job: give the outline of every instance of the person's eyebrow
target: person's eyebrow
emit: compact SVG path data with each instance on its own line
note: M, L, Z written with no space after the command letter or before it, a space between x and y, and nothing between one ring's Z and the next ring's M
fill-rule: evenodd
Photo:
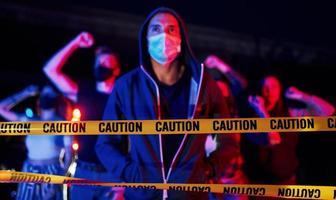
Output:
M161 24L154 23L149 25L150 28L155 27L161 26L159 25Z

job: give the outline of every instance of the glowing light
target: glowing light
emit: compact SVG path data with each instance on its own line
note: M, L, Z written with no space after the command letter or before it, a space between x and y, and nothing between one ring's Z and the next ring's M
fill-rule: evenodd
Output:
M81 113L79 109L77 108L73 110L73 117L80 118L81 117Z
M79 149L79 144L77 143L73 143L72 146L73 150L76 151Z
M34 113L32 109L30 108L26 108L25 113L28 118L32 118L34 115Z
M77 118L72 118L71 121L81 121Z
M81 116L81 111L77 108L75 108L72 113L72 121L79 121Z

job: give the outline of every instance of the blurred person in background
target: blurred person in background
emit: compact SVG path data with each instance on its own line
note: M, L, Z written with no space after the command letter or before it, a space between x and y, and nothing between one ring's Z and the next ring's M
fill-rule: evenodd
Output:
M110 93L112 92L115 82L121 71L119 60L116 53L106 46L100 46L95 49L95 59L91 73L88 79L81 76L80 80L76 81L63 71L63 69L71 57L76 51L93 47L95 42L93 36L87 32L81 32L54 55L49 60L44 67L43 70L47 76L64 95L75 103L76 107L80 110L81 116L80 120L101 120L106 102ZM94 135L86 136L76 136L74 139L78 145L76 167L73 176L79 178L86 178L92 180L108 181L113 182L114 178L106 170L100 162L95 153L95 147L97 136ZM120 194L111 192L111 188L95 186L86 186L72 185L70 191L70 195L72 199L108 199L112 194L115 198L119 198Z
M217 56L213 54L209 54L204 61L205 66L209 69L213 69L217 71L209 73L214 74L216 80L223 80L223 78L228 86L228 89L226 90L230 90L235 97L239 95L246 90L248 86L248 82L246 78L242 75L229 64Z
M209 54L204 61L207 70L214 78L219 87L222 94L229 106L228 106L230 113L230 117L233 118L239 117L239 111L238 109L240 105L237 99L241 98L246 91L247 87L247 80L237 71L227 63L214 54ZM247 183L247 179L244 173L243 168L243 158L241 154L236 160L235 169L235 176L231 177L220 177L218 182L224 184L236 183L237 184L243 184ZM216 149L217 140L212 135L208 135L206 142L206 150L207 156ZM227 195L223 197L217 194L210 195L210 199L241 200L247 199L246 196L231 195ZM233 134L236 138L237 142L240 143L241 136L238 132L237 134Z
M69 119L69 110L71 110L71 104L63 98L51 86L45 85L40 92L37 86L32 85L15 94L0 101L0 115L8 121L59 121ZM48 135L29 135L25 137L25 142L27 153L27 158L23 165L22 171L26 172L47 174L60 175L65 175L65 172L70 164L72 156L71 145L72 136ZM16 198L18 200L30 200L63 199L62 194L62 185L29 183L19 183ZM38 115L31 118L28 117L24 114L16 112L12 110L13 107L26 99L38 95L37 107Z
M248 134L244 135L243 151L245 154L245 168L250 182L254 184L275 184L292 185L297 184L297 173L299 165L299 161L297 152L298 150L299 135L294 133L288 133L271 132L265 133ZM293 117L316 116L331 116L335 111L335 107L320 97L306 93L292 86L284 92L283 85L277 76L273 75L267 75L259 82L257 90L257 95L249 95L248 101L253 111L255 116L263 118L270 117ZM292 107L288 105L288 100L299 102L305 106L302 107ZM252 197L249 199L261 199L261 197Z

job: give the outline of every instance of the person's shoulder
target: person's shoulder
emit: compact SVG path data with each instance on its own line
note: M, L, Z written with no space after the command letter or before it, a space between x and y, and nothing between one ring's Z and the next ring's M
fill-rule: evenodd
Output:
M138 67L126 73L118 78L116 82L116 86L120 86L119 87L126 84L130 84L130 83L138 81L141 76L143 76L143 72L142 74L141 69L142 68Z
M130 71L122 75L118 80L126 80L130 78L132 78L136 76L139 76L141 72L141 68L139 67L135 67L137 68L133 69Z

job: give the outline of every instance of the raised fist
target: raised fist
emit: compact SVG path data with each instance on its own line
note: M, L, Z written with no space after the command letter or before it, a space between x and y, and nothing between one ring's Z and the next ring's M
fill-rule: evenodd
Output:
M293 86L292 86L288 88L285 93L285 97L289 99L298 100L302 99L304 95L304 93L295 87Z
M263 97L256 95L255 96L251 95L248 97L248 101L250 105L251 106L255 109L260 110L264 110L265 108L265 101Z
M205 66L211 69L213 68L217 68L219 70L223 72L226 72L230 70L231 69L229 65L225 63L225 62L215 55L209 55L205 60L204 62Z
M94 43L94 39L93 37L90 33L86 32L81 32L74 40L77 45L81 48L87 48L91 47Z

